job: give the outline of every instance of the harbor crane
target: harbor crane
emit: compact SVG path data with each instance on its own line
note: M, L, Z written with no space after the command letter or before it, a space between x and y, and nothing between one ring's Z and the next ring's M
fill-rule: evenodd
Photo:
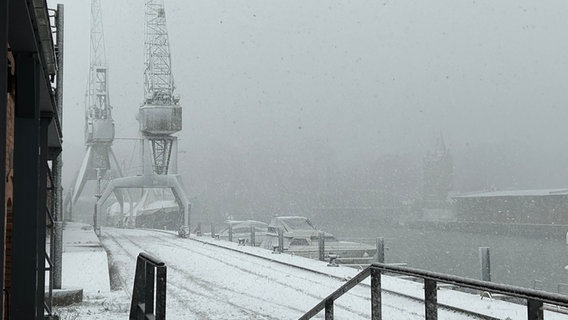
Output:
M108 67L106 60L101 4L101 0L91 0L90 43L90 61L89 72L85 103L85 127L84 131L86 151L79 171L76 177L70 194L66 200L66 206L71 216L73 208L81 195L87 181L107 181L117 177L121 177L122 173L112 149L115 132L114 121L112 115L112 108L109 97ZM115 193L122 209L123 200L122 192Z
M148 189L163 188L169 188L174 196L180 216L179 227L189 227L189 221L190 203L183 188L181 178L177 173L177 138L174 134L182 131L182 109L175 91L174 79L172 73L169 40L166 25L166 17L163 0L146 0L145 13L145 59L144 82L144 100L138 111L137 118L140 131L142 174L140 175L112 179L97 202L97 208L102 206L111 193L118 189L133 188L141 188L145 190L136 207L137 214L144 210L148 196ZM153 227L162 227L158 225Z

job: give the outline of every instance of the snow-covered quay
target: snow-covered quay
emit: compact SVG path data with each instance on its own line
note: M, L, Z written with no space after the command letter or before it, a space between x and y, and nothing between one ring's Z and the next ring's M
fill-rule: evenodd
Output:
M261 248L248 247L204 237L189 239L178 238L174 233L163 231L104 228L99 241L108 253L111 286L108 286L109 276L100 270L106 261L106 256L101 256L99 251L85 260L85 254L66 250L64 257L64 285L84 287L86 298L82 304L63 308L59 311L63 319L117 319L127 319L135 269L135 259L140 252L146 252L164 261L168 268L167 301L167 319L297 319L359 271L345 267L331 268L321 262L287 254L273 254ZM438 302L498 319L526 319L526 307L445 289L439 289ZM370 319L370 288L364 284L354 288L334 303L336 319ZM383 315L385 319L424 319L424 306L421 302L398 295L383 293ZM419 298L423 296L422 284L383 275L383 289ZM472 319L476 317L440 308L439 319ZM545 319L568 319L565 315L545 311ZM81 238L76 232L68 232L72 237ZM88 263L96 267L89 267L84 264ZM75 246L82 241L76 239Z

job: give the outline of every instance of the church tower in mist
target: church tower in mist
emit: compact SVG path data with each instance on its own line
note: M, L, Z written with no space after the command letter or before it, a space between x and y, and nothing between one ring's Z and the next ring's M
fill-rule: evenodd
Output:
M442 135L440 134L436 142L435 149L428 151L428 152L423 161L423 199L426 203L431 202L442 202L446 200L450 191L452 190L453 172L453 160L449 150L446 146Z

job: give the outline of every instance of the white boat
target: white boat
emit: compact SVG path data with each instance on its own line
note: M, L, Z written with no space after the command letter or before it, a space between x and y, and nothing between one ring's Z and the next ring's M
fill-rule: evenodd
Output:
M319 243L320 231L315 228L308 218L300 216L282 216L280 217L274 217L269 224L265 240L261 244L262 247L271 250L278 245L278 230L282 230L284 239L283 246L285 251L297 255L315 259L319 259ZM336 255L338 259L354 261L357 260L370 260L376 253L376 247L371 245L353 242L344 241L340 241L331 234L323 231L324 237L324 253L326 257L331 254Z

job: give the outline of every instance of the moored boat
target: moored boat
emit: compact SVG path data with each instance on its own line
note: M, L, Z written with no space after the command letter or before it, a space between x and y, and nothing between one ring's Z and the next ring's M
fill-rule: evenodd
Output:
M315 228L308 218L300 216L280 216L272 219L269 225L265 240L261 244L262 247L271 250L278 245L278 230L283 230L283 247L286 252L305 257L315 259L319 259L319 245L320 231ZM337 239L330 233L323 232L324 238L324 254L327 258L331 255L335 255L341 260L351 262L360 263L364 261L369 262L375 255L377 250L375 246L355 242L341 241Z
M220 239L229 240L229 234L231 229L232 237L232 241L237 243L241 240L247 242L245 243L250 243L251 235L251 228L254 227L255 233L255 246L260 246L263 240L265 239L268 227L268 224L264 222L252 220L247 220L243 221L239 220L228 220L224 222L228 225L217 233Z

